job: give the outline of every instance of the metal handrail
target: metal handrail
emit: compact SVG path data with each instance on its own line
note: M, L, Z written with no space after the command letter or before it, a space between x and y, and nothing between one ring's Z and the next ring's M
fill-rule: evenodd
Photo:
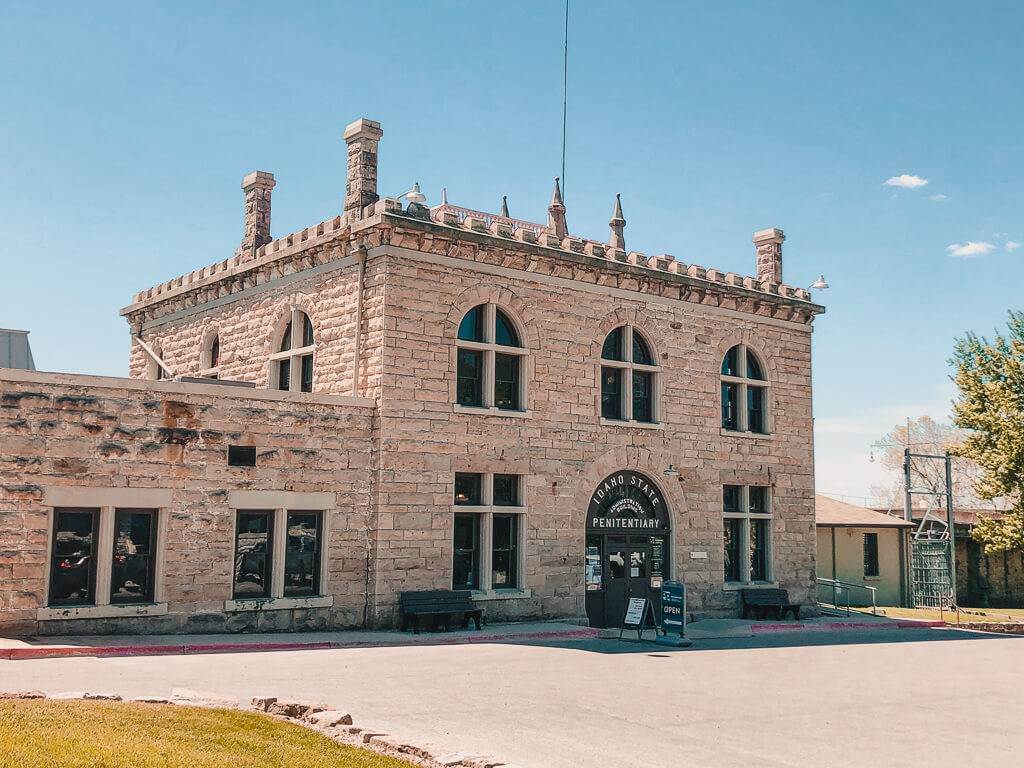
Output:
M850 591L853 589L861 589L870 591L872 614L877 616L876 593L878 588L864 585L819 577L816 579L818 586L831 587L833 599L831 605L838 610L840 607L839 598L844 591L846 600L845 607L846 615L850 616Z

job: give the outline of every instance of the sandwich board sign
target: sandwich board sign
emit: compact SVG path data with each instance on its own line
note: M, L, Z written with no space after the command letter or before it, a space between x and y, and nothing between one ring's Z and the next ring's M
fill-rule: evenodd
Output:
M645 597L631 597L628 601L625 614L620 628L619 639L622 639L622 632L625 630L634 630L638 632L638 639L642 639L642 631L649 616L653 624L653 618L650 602Z
M685 622L686 604L685 587L683 583L675 581L663 581L661 588L661 628L666 634L675 633L681 636L685 634Z

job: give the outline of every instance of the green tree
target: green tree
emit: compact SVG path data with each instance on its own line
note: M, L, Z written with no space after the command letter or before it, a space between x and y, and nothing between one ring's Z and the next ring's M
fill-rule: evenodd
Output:
M983 499L1005 498L1013 505L1000 519L981 519L973 532L974 538L985 545L986 553L1024 548L1024 312L1010 311L1007 334L998 333L991 341L970 333L956 342L952 364L956 367L955 381L959 390L959 398L954 404L954 419L957 426L969 431L961 445L955 449L957 454L973 461L982 469L975 483L975 491Z

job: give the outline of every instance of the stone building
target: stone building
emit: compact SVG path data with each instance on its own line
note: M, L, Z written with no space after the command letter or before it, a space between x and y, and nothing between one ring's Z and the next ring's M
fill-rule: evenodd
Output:
M448 205L426 207L416 193L404 204L376 193L380 124L363 118L346 127L347 181L341 215L280 238L270 237L272 174L258 171L244 178L245 218L243 241L232 257L140 292L123 311L132 333L128 380L0 371L0 517L0 629L42 632L228 630L392 625L402 589L469 588L491 620L558 617L605 625L619 623L628 594L657 597L662 579L683 580L695 615L731 615L742 585L777 583L803 604L815 603L815 532L811 392L811 323L822 310L806 292L782 284L782 230L755 232L756 276L749 277L626 250L622 206L616 201L608 243L571 235L557 180L545 225Z

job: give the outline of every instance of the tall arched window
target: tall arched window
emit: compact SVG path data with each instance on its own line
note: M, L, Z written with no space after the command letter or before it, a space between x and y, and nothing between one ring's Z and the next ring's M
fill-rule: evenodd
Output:
M220 351L219 334L215 333L211 333L204 342L204 346L201 355L201 363L200 376L204 378L219 379L219 373Z
M601 418L610 421L629 421L643 423L655 423L659 420L658 379L661 370L657 365L650 345L639 331L630 324L613 329L604 340L601 357Z
M726 354L721 367L722 427L727 430L765 434L769 431L767 407L769 384L764 373L764 368L754 352L744 344L734 345Z
M478 305L467 312L459 326L457 336L457 370L456 403L458 407L491 409L505 411L525 411L526 394L525 385L525 350L518 327L505 312L492 303Z
M314 340L312 324L307 314L301 310L293 307L290 311L289 319L283 332L278 339L274 353L270 355L271 365L271 388L289 391L311 392L313 381L314 353Z

